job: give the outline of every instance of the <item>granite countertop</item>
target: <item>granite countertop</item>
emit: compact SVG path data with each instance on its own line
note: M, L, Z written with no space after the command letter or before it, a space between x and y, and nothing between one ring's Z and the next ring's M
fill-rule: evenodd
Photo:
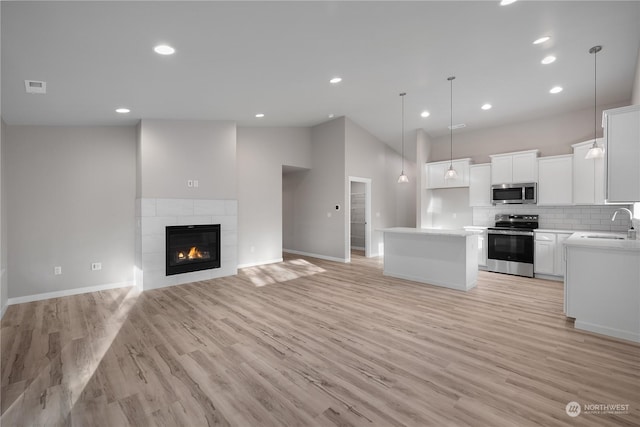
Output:
M626 233L599 232L593 231L588 232L576 232L563 242L566 246L586 247L604 249L611 250L609 249L640 252L640 240L630 240L626 239ZM602 238L605 236L609 236L622 237L623 239ZM590 238L585 236L603 236L603 237Z

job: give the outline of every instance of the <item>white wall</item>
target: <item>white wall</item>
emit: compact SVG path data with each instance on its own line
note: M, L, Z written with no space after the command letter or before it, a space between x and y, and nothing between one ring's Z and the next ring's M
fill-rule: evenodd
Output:
M474 163L485 163L490 161L489 155L501 153L534 149L540 149L540 156L548 156L572 153L571 144L593 139L593 109L585 109L564 114L475 131L471 129L464 132L454 133L453 148L455 158L472 158ZM432 138L432 158L428 161L440 161L449 159L449 136L445 135L437 138ZM620 106L623 104L599 107L597 116L601 118L601 110ZM602 136L602 128L598 125L598 136Z
M282 259L283 237L283 166L299 168L311 168L311 128L237 128L237 177L239 210L238 221L238 261L240 267L278 261Z
M345 210L347 199L345 167L345 117L340 117L311 128L311 167L309 171L300 175L300 179L292 195L295 214L293 220L293 244L285 249L326 258L343 261L347 259L345 240ZM336 210L337 205L340 209Z
M463 188L440 189L430 190L425 190L428 195L428 204L427 209L430 216L431 222L428 227L449 229L458 229L473 224L473 210L469 205L469 194L468 187Z
M4 147L6 205L8 229L8 297L13 298L91 287L128 283L133 280L134 251L135 152L135 127L81 127L5 126ZM90 271L91 262L102 262L102 271ZM62 266L62 275L54 275L54 266Z
M237 199L236 180L236 128L234 122L224 121L171 120L141 120L137 152L139 169L138 173L137 198ZM199 180L198 188L187 186L187 180Z

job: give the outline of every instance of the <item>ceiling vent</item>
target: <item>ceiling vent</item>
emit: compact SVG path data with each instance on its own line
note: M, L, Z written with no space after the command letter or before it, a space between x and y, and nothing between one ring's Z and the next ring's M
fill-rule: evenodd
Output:
M456 124L452 126L448 126L448 129L452 130L464 128L466 127L466 124L462 123L458 124Z
M27 93L32 94L46 94L46 82L42 81L29 80L25 80L25 89Z

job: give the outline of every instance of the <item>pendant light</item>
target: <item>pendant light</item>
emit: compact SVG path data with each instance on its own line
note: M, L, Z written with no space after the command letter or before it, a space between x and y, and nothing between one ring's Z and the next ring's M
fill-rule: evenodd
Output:
M603 148L598 146L596 141L597 135L597 90L596 92L597 84L597 53L602 50L602 46L593 46L589 51L589 53L594 55L594 138L593 143L591 147L586 154L585 159L592 159L601 158L604 156L604 152Z
M447 79L450 83L450 98L451 102L450 107L450 127L449 125L450 133L450 165L444 176L445 180L452 179L456 179L458 175L454 168L452 163L453 157L452 153L453 129L453 81L455 78L455 76L452 76Z
M401 158L402 164L402 168L401 173L397 181L400 184L409 183L409 180L407 176L404 172L404 97L407 93L403 92L399 94L402 100L402 122L401 126L402 134L401 138L402 142L402 154Z

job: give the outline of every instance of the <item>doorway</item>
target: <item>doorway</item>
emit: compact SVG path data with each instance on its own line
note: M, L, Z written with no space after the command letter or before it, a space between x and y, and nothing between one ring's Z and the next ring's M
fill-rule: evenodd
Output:
M357 251L361 251L365 257L370 257L371 251L371 179L349 176L349 205L347 223L346 247L347 259L350 263L352 250Z

